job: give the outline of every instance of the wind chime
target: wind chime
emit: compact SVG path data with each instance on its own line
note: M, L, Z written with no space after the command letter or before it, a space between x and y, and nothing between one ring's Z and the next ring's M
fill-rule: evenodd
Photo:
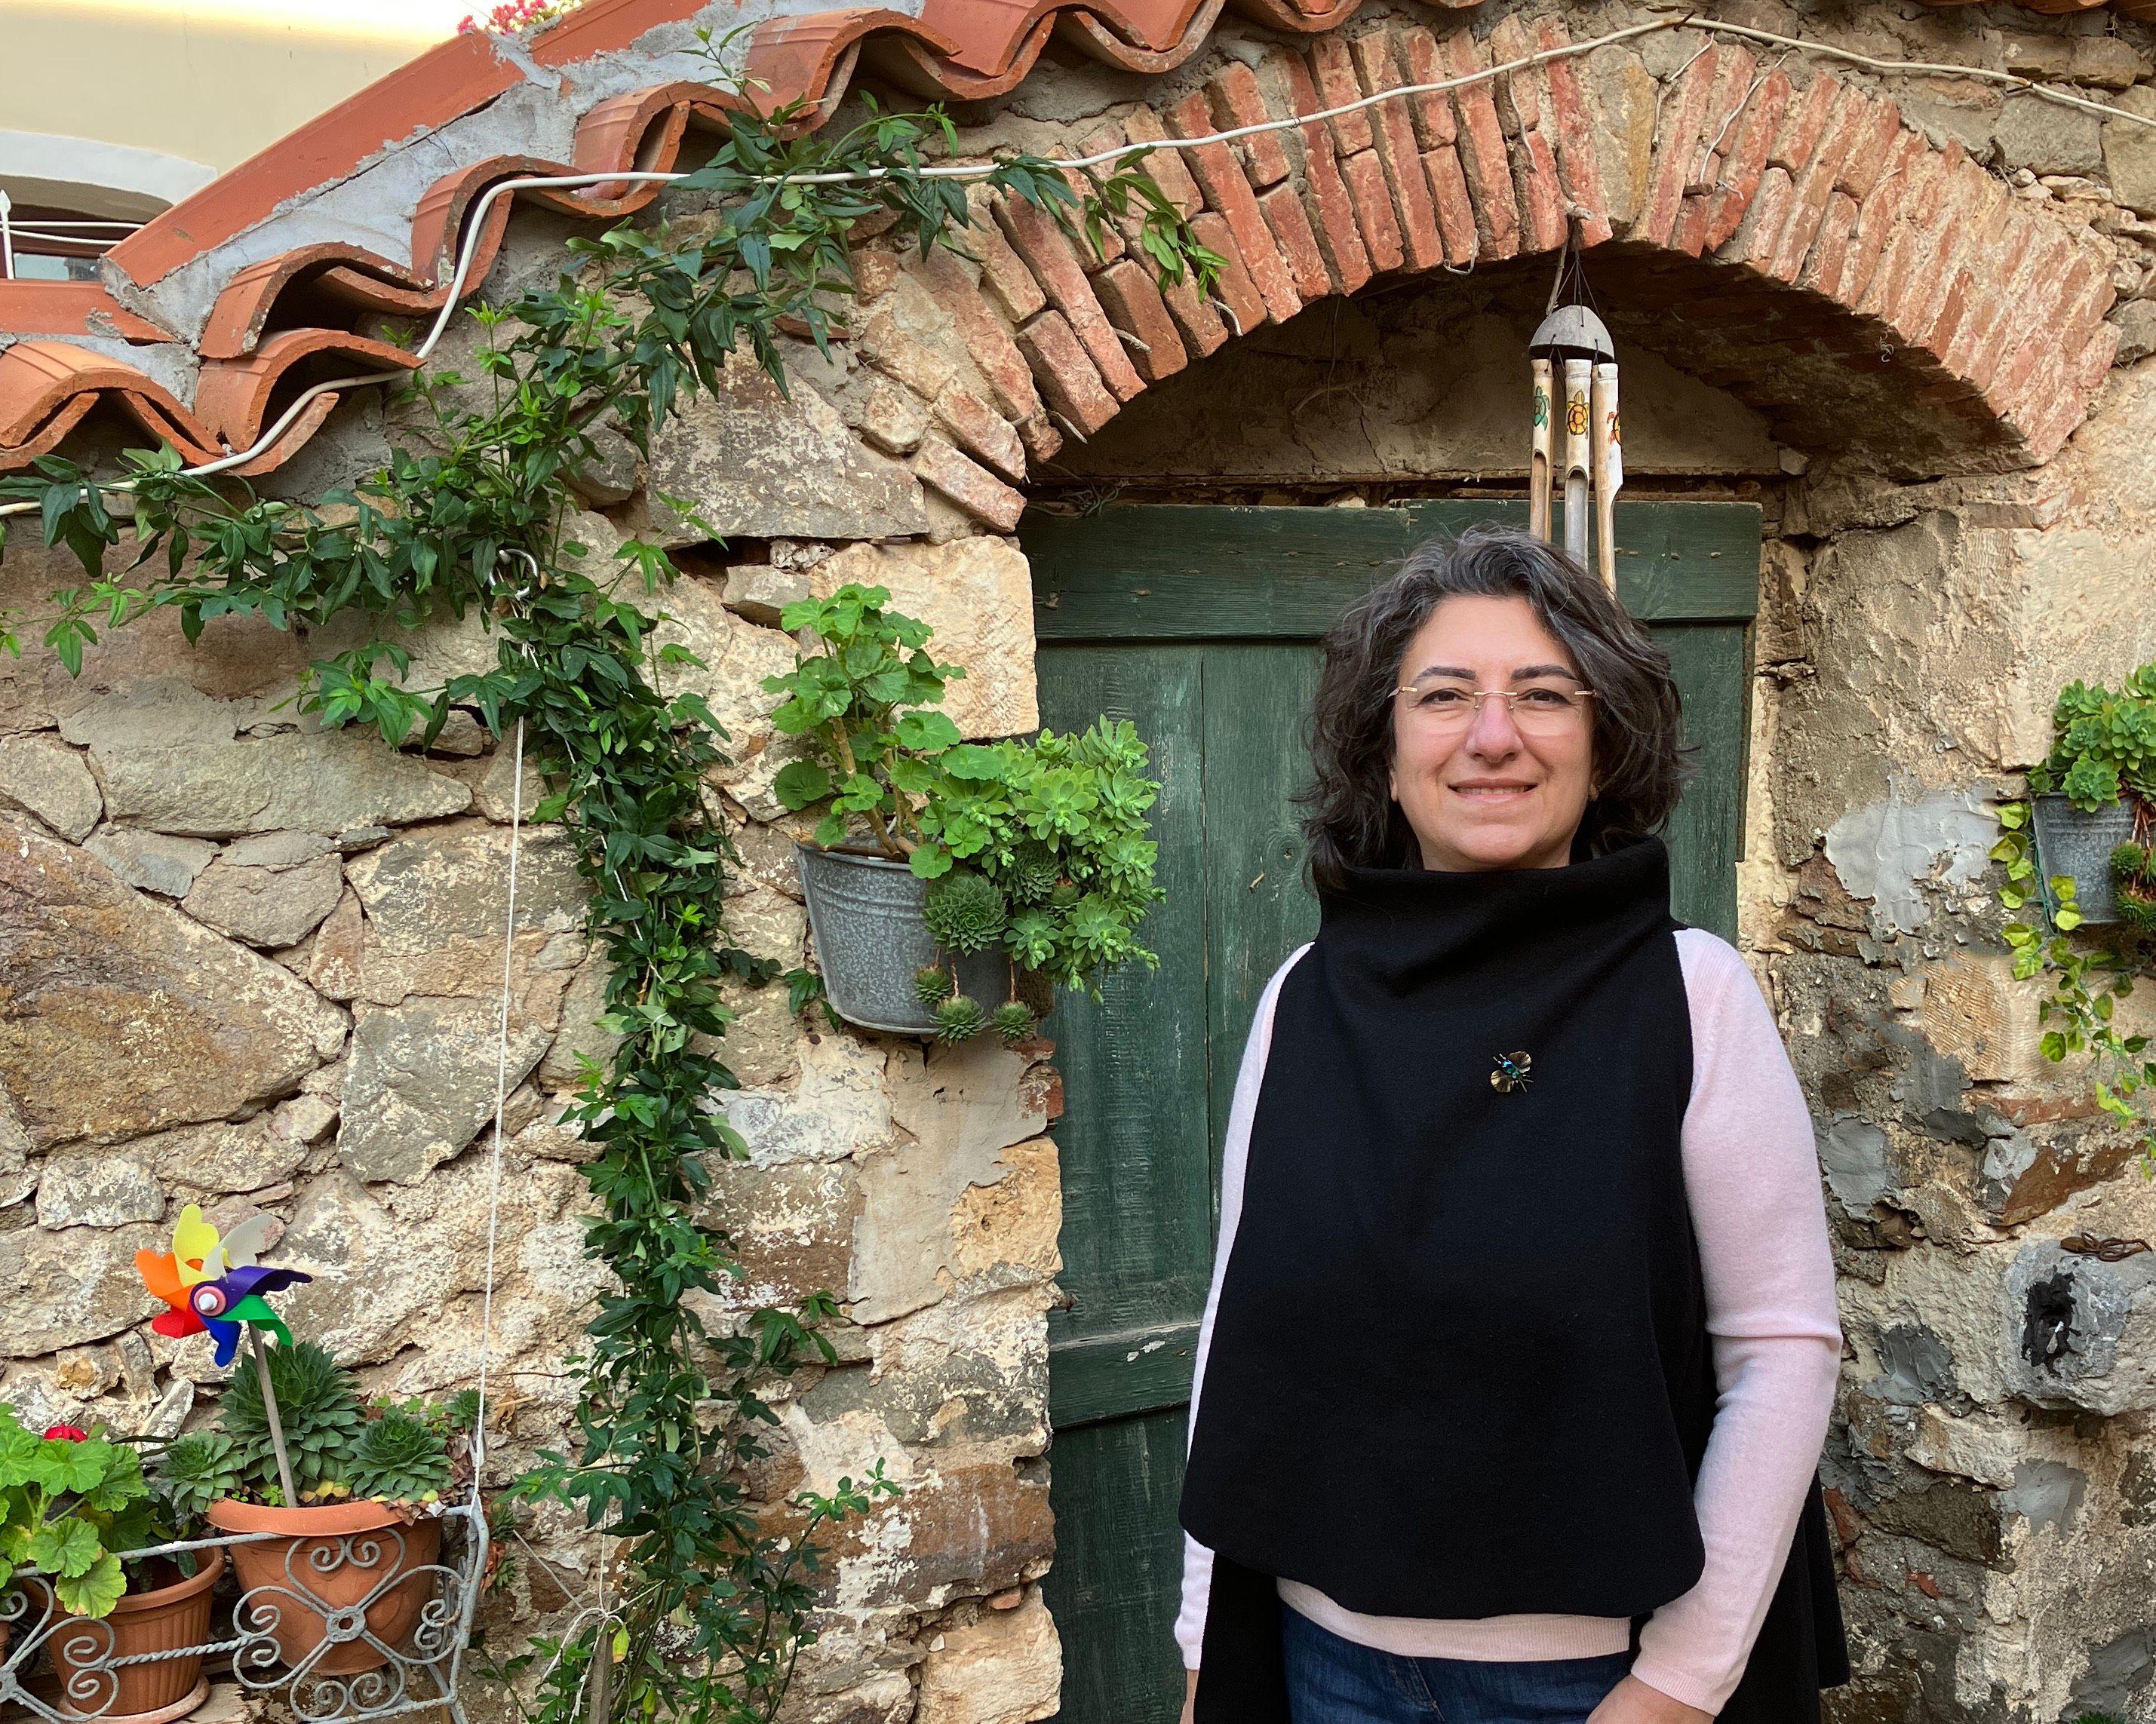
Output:
M1586 300L1586 285L1578 265L1576 236L1568 236L1551 291L1548 313L1529 342L1533 413L1530 467L1530 531L1548 543L1553 540L1553 494L1562 474L1564 549L1578 562L1589 563L1591 519L1594 564L1612 593L1616 590L1614 509L1624 477L1619 411L1619 372L1609 331Z

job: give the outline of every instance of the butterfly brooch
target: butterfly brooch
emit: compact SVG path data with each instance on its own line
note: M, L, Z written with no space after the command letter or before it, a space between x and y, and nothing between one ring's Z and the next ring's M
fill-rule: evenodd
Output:
M1525 1089L1530 1083L1531 1056L1525 1050L1495 1055L1495 1068L1490 1075L1491 1085L1501 1094L1508 1094L1517 1089Z

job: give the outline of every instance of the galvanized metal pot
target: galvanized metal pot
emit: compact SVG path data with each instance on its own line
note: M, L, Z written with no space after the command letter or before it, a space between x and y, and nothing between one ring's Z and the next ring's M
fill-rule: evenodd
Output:
M2121 921L2109 861L2112 849L2134 837L2134 803L2131 796L2090 813L2076 808L2065 795L2054 793L2036 796L2032 801L2032 822L2043 895L2047 909L2056 910L2048 883L2051 875L2067 875L2075 880L2077 905L2085 924L2106 924Z
M823 849L796 841L797 863L827 998L840 1017L863 1028L902 1034L933 1034L937 1020L914 993L914 977L918 969L943 961L945 955L923 924L925 885L906 864L856 852ZM957 959L959 988L991 1007L1007 998L1012 983L1008 957L998 948Z

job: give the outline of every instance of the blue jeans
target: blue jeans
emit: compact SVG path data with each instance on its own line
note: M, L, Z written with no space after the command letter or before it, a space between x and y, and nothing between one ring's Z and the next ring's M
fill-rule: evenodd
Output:
M1630 1668L1631 1655L1627 1651L1568 1660L1522 1661L1462 1660L1409 1656L1366 1646L1338 1635L1281 1601L1279 1608L1291 1724L1581 1724Z

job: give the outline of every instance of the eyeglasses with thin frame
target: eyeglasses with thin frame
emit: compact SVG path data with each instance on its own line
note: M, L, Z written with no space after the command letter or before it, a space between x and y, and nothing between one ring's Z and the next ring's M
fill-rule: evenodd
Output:
M1479 716L1483 700L1493 695L1506 700L1513 723L1524 735L1557 736L1568 733L1586 710L1586 702L1599 696L1596 690L1537 685L1517 690L1474 690L1451 684L1438 683L1427 685L1403 685L1393 691L1395 696L1408 696L1404 711L1419 725L1435 731L1465 731Z

